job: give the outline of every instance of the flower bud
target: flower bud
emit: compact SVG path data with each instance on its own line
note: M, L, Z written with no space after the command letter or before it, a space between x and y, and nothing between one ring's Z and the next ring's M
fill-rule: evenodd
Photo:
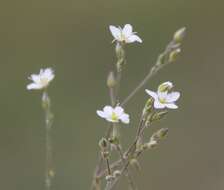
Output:
M110 72L108 75L107 80L107 86L110 88L112 88L116 86L116 80L114 74L114 72Z
M152 122L160 120L163 118L164 118L164 116L168 114L168 111L159 111L161 112L157 112L153 114L150 118L151 123Z
M173 87L173 86L172 82L166 81L168 82L165 82L159 85L158 90L160 92L165 92L170 91Z
M99 142L99 147L102 149L100 150L104 150L107 149L108 145L108 142L106 138L102 138Z
M163 128L159 130L152 135L151 140L152 141L159 141L166 137L168 133L168 128Z
M114 176L110 175L107 175L105 179L107 180L105 181L112 182L114 180Z
M155 148L158 144L158 142L154 140L150 140L149 142L145 144L145 149L150 149Z
M113 172L113 176L116 178L120 176L121 175L121 171L120 170L116 170Z
M184 27L180 29L175 32L173 39L175 43L179 43L182 42L182 41L186 34L186 28Z
M147 114L151 112L153 104L153 99L151 98L149 98L146 103L143 110L143 114L141 115L143 115L143 119L146 119L144 118L148 115Z
M137 159L134 158L130 160L130 164L135 168L136 168L136 170L140 171L141 170L141 166Z
M169 62L172 63L170 62L175 62L179 56L181 52L181 50L182 49L178 48L176 49L171 52L170 51L169 58Z

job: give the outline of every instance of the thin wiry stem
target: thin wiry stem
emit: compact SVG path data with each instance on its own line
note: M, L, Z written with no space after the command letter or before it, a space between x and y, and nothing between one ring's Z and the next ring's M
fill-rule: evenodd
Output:
M51 190L52 184L52 180L54 176L55 172L53 166L53 152L52 133L53 115L51 111L51 105L50 98L48 95L47 91L44 91L42 98L42 104L45 114L46 140L46 162L45 181L45 189L47 190Z
M179 45L180 44L175 44L172 40L168 45L164 51L164 52L159 55L155 64L150 70L148 74L145 77L136 87L123 101L121 104L121 106L125 106L134 96L138 91L142 89L147 82L160 70L165 67L165 66L169 64L169 51L170 53L173 49L178 47Z

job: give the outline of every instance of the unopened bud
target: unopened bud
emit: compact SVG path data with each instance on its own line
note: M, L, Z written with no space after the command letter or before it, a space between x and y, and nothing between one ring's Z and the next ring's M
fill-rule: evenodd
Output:
M100 150L104 150L107 149L108 145L108 142L106 138L102 138L99 142L99 147L102 149Z
M146 149L150 149L155 148L158 144L158 142L154 140L151 140L151 141L145 144Z
M165 117L166 114L167 116L168 111L159 111L161 112L157 112L152 115L150 119L151 123L152 122L160 120Z
M107 81L107 86L110 88L112 88L116 86L116 80L113 72L111 72L108 74Z
M110 182L114 180L114 176L110 175L107 175L105 179L107 179L105 180Z
M182 49L178 48L174 50L169 54L169 61L170 63L175 62L178 58L181 52L181 50Z
M130 160L130 164L135 168L136 168L136 170L140 171L141 170L141 166L137 159L134 158Z
M160 92L165 92L170 91L173 87L173 83L169 81L165 82L159 85L158 90Z
M105 159L109 157L109 152L107 151L102 151L101 154L102 158Z
M168 128L163 128L159 130L152 135L151 140L152 141L159 141L166 137L168 133Z
M121 171L120 170L116 170L113 172L113 176L116 178L120 176L121 175Z
M175 43L179 43L182 42L182 41L186 34L186 28L184 27L180 29L175 32L173 39L175 42Z
M147 116L148 112L149 114L152 108L153 103L153 99L151 98L150 97L147 101L143 110L143 115L143 119L146 119L144 117Z

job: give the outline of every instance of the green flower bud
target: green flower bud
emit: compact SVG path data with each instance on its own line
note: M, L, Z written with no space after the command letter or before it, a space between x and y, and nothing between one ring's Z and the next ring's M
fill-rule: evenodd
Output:
M149 98L146 103L143 110L143 119L145 119L145 117L146 117L148 113L150 113L153 107L153 99L151 98Z
M166 137L168 133L168 128L163 128L159 130L152 135L151 140L152 141L159 141Z
M162 119L162 117L163 119L166 114L167 116L168 111L162 111L154 113L150 119L151 119L151 122L157 121Z
M175 32L173 39L175 43L179 43L182 42L182 41L186 34L186 28L184 27L180 29Z
M108 142L106 138L102 138L99 142L99 147L102 149L100 150L104 150L108 148Z
M108 74L107 81L107 86L110 88L112 88L116 86L116 80L113 72L111 72Z
M181 52L181 49L179 48L176 49L170 52L169 57L169 62L172 63L170 62L175 62L179 56Z

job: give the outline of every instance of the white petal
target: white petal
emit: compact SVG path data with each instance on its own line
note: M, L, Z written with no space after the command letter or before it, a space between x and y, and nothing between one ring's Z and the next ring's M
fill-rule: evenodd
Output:
M158 99L158 97L157 93L154 92L150 90L146 89L145 88L146 93L152 97L156 100Z
M142 43L142 39L138 36L136 35L132 35L126 39L126 43L132 43L136 41L137 42Z
M29 90L36 89L41 89L44 87L40 85L35 83L30 83L32 84L27 85L27 89Z
M126 24L122 30L123 35L127 37L131 36L133 29L131 25L130 24Z
M130 122L129 115L124 113L124 114L121 115L119 119L124 123L127 124Z
M96 112L98 116L100 116L102 118L106 118L106 114L102 111L98 110Z
M36 74L32 74L29 79L33 80L35 83L39 83L40 81L40 76Z
M166 107L170 109L177 109L179 107L177 105L173 104L169 103L171 104L165 104Z
M116 40L119 40L121 36L121 30L118 28L114 26L110 25L109 28L111 33Z
M122 107L118 106L116 106L114 110L115 113L117 113L115 114L119 116L120 115L124 112L124 109Z
M167 92L162 92L158 91L158 98L164 100L168 101L167 100L167 96L168 96Z
M54 78L54 74L52 69L50 68L48 68L44 70L43 76L45 77L50 81Z
M105 106L103 109L104 112L107 116L112 114L113 110L114 109L110 106Z
M167 102L172 103L170 102L174 102L178 100L180 96L180 92L172 92L167 95L167 100L166 98Z
M154 103L154 108L159 109L161 109L165 108L165 105L161 103L159 102L161 101L155 100Z

